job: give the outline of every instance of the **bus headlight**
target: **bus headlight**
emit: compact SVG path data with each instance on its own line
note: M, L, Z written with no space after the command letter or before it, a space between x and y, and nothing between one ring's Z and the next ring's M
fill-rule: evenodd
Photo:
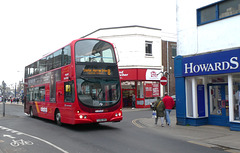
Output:
M115 117L121 116L121 112L117 113L115 113Z
M86 119L87 117L87 115L79 115L79 118L82 119Z

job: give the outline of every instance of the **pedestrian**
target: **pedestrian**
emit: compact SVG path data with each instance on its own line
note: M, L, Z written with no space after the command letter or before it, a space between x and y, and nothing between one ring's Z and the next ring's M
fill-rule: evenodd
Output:
M135 107L135 96L133 92L132 97L132 109L136 108Z
M175 103L172 97L169 96L167 92L165 92L165 95L163 99L161 100L163 101L165 106L166 120L167 125L170 126L171 124L170 115L171 111L175 104Z
M161 122L161 126L164 127L164 117L165 113L164 115L165 108L165 104L164 106L163 100L162 102L160 97L158 97L157 99L157 103L156 101L154 105L154 110L156 110L156 114L155 123L156 125L158 121L158 117L160 117Z

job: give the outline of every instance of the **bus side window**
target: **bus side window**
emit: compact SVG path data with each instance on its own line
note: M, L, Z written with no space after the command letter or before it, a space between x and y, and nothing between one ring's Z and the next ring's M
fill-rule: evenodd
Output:
M64 85L64 101L67 102L74 102L74 92L75 94L74 89L74 82L72 81L68 82L65 82Z
M62 57L63 55L62 61L63 59L62 65L64 65L62 66L67 65L71 63L71 49L69 45L64 48L63 47Z
M41 87L39 87L39 93L40 91L39 96L40 101L45 102L45 86Z

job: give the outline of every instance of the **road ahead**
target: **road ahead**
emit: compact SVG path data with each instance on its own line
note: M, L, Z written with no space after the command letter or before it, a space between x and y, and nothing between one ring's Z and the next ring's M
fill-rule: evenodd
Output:
M143 110L139 111L127 109L124 109L124 118L122 122L118 123L104 123L97 126L91 125L82 125L72 126L68 125L58 126L52 121L36 118L30 118L23 113L23 106L15 105L6 105L6 117L2 117L2 113L0 116L0 153L30 153L34 152L43 153L49 152L54 153L66 152L73 153L144 153L174 153L178 152L191 153L219 153L224 152L217 150L189 143L182 140L172 138L152 130L149 128L141 128L135 125L132 121L138 118L150 117L151 113L151 110ZM2 105L0 105L0 114L2 112Z

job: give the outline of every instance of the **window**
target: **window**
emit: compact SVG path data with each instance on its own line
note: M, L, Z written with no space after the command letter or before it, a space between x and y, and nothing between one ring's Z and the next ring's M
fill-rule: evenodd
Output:
M223 2L225 3L220 3L219 6L219 18L223 18L237 14L239 14L240 12L240 0L229 0L227 1Z
M224 0L226 1L221 1L204 7L197 9L197 24L200 25L215 21L229 17L231 17L235 15L239 15L240 13L240 0Z
M145 41L145 56L152 56L152 41Z
M47 71L51 70L52 68L53 70L53 54L52 54L48 56L47 57Z
M45 99L45 87L43 86L41 87L28 88L27 95L27 100L30 101L43 101L44 103Z
M44 102L45 100L45 87L39 87L39 100Z
M173 46L174 45L171 46L172 52L172 58L175 58L177 55L177 50L175 45Z
M61 61L63 61L62 65L65 66L63 65L67 65L71 63L71 49L69 44L68 46L64 47L63 50L63 60Z
M192 78L186 78L186 83L185 81L186 85L186 109L187 117L193 117L193 102L192 87Z
M117 62L115 60L114 50L111 44L108 43L103 41L97 40L81 40L75 43L75 59L77 63L84 62L109 63L113 63Z
M45 57L41 59L40 58L39 65L39 70L40 72L38 73L42 73L46 71L46 57Z
M233 103L234 101L233 105L234 119L236 121L240 121L240 74L238 73L236 74L234 74L233 77Z
M27 101L34 101L33 98L33 88L28 88L27 91Z
M201 23L205 23L211 21L216 20L216 7L214 6L210 6L212 7L209 7L202 9L200 13L201 13Z
M46 57L44 57L38 61L34 63L29 65L30 66L25 67L25 77L29 77L33 75L37 75L37 74L45 72L63 66L67 65L71 63L71 50L70 45L67 46L51 54Z
M67 102L74 102L74 82L72 81L70 82L65 82L64 85L64 101Z
M61 62L62 50L57 50L59 51L54 52L53 57L53 68L56 68L61 67Z
M106 78L100 77L102 78L83 78L77 79L77 91L78 97L81 103L82 103L85 105L92 107L108 107L116 104L120 99L120 86L118 78Z

